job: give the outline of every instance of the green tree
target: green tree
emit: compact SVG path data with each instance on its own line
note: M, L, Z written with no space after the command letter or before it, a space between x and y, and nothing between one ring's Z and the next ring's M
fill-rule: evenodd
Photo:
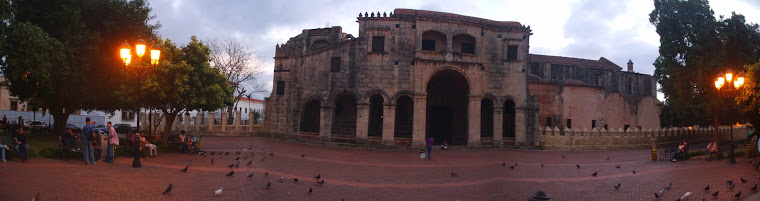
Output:
M159 25L149 24L151 8L142 0L129 1L123 0L71 0L55 1L31 0L14 0L12 4L13 10L11 19L7 22L10 26L3 39L2 52L6 61L2 67L3 72L10 83L9 92L23 101L29 101L43 109L49 109L55 120L54 133L62 132L69 115L81 109L98 109L110 111L119 108L118 99L113 92L123 81L119 72L122 68L116 66L123 66L117 53L119 45L126 39L153 38ZM0 19L4 16L1 11L8 10L0 4Z
M121 96L132 98L121 99L125 101L124 105L132 105L140 107L147 107L159 109L166 118L162 135L162 142L166 143L172 125L178 114L185 111L198 110L214 110L232 102L232 90L229 86L223 74L217 69L211 67L208 61L209 54L208 47L194 36L188 44L180 48L168 39L159 42L162 52L162 58L154 72L145 77L136 76L140 72L130 72L130 70L124 70L127 80L117 93Z
M705 125L714 122L720 116L721 123L730 123L738 120L735 114L740 114L739 107L728 107L729 96L718 91L714 86L714 81L718 74L729 69L736 71L744 71L743 66L758 59L758 45L760 45L760 34L757 30L757 26L746 22L744 16L733 13L731 17L725 19L721 15L720 20L716 20L707 0L654 0L655 9L650 14L650 22L655 26L660 38L659 57L654 61L655 71L655 77L661 86L667 102L661 113L662 126L671 125L681 126L698 124ZM705 121L711 114L714 121Z

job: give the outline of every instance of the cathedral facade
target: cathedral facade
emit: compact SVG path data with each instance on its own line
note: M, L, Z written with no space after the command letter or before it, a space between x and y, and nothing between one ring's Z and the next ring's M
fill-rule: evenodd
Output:
M582 69L597 69L583 64L569 64L564 60L551 60L552 56L534 55L529 54L530 27L512 21L496 21L441 12L405 9L396 9L390 13L360 13L358 17L359 33L356 37L342 32L342 27L307 29L287 42L276 47L275 59L274 88L266 103L265 133L290 136L306 139L418 147L422 147L426 138L433 137L437 143L446 142L451 145L466 145L470 147L511 145L537 145L539 127L565 125L554 123L566 118L576 118L572 121L586 121L572 111L553 108L573 107L561 97L575 92L569 88L589 88L603 96L597 104L605 104L605 97L619 90L606 90L607 85L588 85L579 83L600 76L609 86L620 87L613 83L621 69L589 70L579 82L574 76ZM636 74L636 94L628 94L635 99L654 91L652 76ZM597 116L589 117L602 119L604 112L596 112ZM614 120L608 117L600 125ZM639 126L634 120L628 126Z

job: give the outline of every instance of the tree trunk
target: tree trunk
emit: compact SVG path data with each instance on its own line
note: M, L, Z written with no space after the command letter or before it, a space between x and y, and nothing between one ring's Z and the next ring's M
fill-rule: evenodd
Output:
M63 108L50 108L50 113L53 117L54 121L52 133L56 135L60 135L65 131L68 118L71 113L72 112L70 112Z
M162 110L164 113L165 118L166 116L166 121L164 125L164 131L162 135L162 145L167 145L168 143L168 136L171 130L173 122L174 122L178 112L176 112L170 113L164 110Z

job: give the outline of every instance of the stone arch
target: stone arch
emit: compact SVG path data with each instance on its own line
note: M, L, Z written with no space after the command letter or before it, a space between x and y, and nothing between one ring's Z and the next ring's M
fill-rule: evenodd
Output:
M384 113L383 108L386 98L380 93L372 93L368 95L369 103L369 113L368 136L373 137L381 137L383 129L383 117Z
M486 98L491 100L492 101L494 102L492 103L496 103L500 102L500 99L495 95L490 93L486 93L482 95L485 100ZM496 106L495 104L494 106Z
M352 136L356 134L357 112L357 104L358 98L352 93L344 92L342 93L338 93L334 98L333 102L334 106L332 130L332 134L343 135L348 135Z
M520 105L517 98L511 95L505 95L504 97L503 95L499 101L499 102L503 102L502 103L506 101L511 100L513 102L514 102L516 108L519 104Z
M315 50L324 48L330 45L330 43L328 41L320 39L315 41L310 45L309 50Z
M421 36L421 46L420 50L431 51L443 51L447 50L448 42L447 35L442 32L442 31L430 29L423 32Z
M488 97L484 97L481 101L480 115L480 128L481 138L489 138L493 136L494 122L494 100Z
M432 74L426 84L427 99L426 110L426 137L433 137L438 144L444 140L453 145L463 145L467 144L468 134L467 136L468 120L468 109L470 90L471 86L468 79L465 74L458 70L454 69L440 69Z
M397 92L390 98L389 103L397 103L399 97L400 98L402 96L408 96L413 99L415 93L413 91L409 90L401 90Z
M413 133L414 102L413 96L410 94L402 93L394 96L396 107L395 113L394 132L394 137L399 138L411 138Z
M511 98L506 98L502 104L503 109L502 116L503 114L502 129L502 138L515 138L516 124L516 108L517 104Z
M321 106L323 105L321 100L314 98L306 99L301 105L301 113L299 131L304 132L319 133L320 129L321 113Z
M385 103L390 103L390 99L388 95L384 90L380 89L374 89L364 93L364 97L363 102L371 102L370 97L374 94L378 94L382 96L383 100L385 100Z
M454 35L452 38L452 51L462 53L475 54L476 46L476 38L471 35L467 33L461 33Z
M358 102L361 100L363 100L361 95L356 90L350 89L345 89L343 90L339 90L335 92L331 93L328 99L327 104L333 104L333 107L337 97L344 94L351 94L356 100Z
M424 86L423 90L427 90L429 84L431 79L437 74L443 71L454 71L462 75L465 80L467 84L468 92L468 96L473 86L473 85L470 81L471 79L466 73L463 69L459 68L449 67L442 67L432 71L425 80L427 80L427 81Z

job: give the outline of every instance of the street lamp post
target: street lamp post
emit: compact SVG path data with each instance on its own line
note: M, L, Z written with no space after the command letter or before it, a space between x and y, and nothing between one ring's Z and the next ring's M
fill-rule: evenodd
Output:
M144 77L153 72L154 68L158 65L160 56L160 50L155 42L150 49L150 66L144 66L142 58L146 52L146 44L144 40L140 39L135 42L135 53L137 57L136 64L132 66L137 72L137 77L142 80ZM119 51L121 58L126 67L130 67L130 63L132 62L132 51L129 44L125 39L125 42L121 44ZM141 166L140 158L139 153L139 148L135 145L133 162L132 167L135 168L140 168ZM140 119L141 107L138 108L137 123L137 129L139 133L140 129ZM137 101L140 102L139 92L137 96Z
M721 91L721 89L725 89L723 91L727 93L731 96L735 94L735 93L740 87L744 85L746 79L741 75L734 77L734 74L730 70L725 73L726 74L720 73L715 82L715 86L718 91ZM729 164L736 164L734 150L735 149L733 133L733 122L730 127L730 131L731 137L729 155ZM715 118L716 124L718 124L717 113ZM724 85L728 85L729 87L723 88Z

